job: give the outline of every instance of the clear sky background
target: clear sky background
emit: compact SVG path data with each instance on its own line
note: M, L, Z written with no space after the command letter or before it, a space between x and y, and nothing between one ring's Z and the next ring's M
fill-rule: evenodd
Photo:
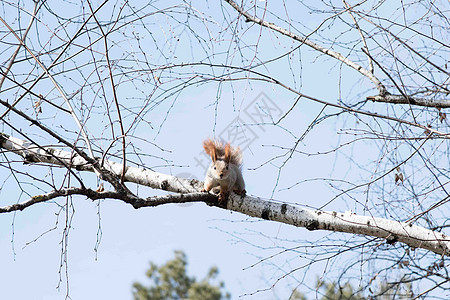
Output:
M318 263L310 269L302 269L287 276L277 283L278 278L309 262L292 250L260 263L261 259L277 254L288 248L303 246L297 241L306 239L311 243L330 233L324 232L310 232L305 229L251 218L203 204L171 205L136 210L124 203L113 200L91 201L78 196L71 199L75 210L68 238L67 257L61 257L64 235L62 222L65 211L53 202L35 205L21 212L0 215L0 299L61 299L66 295L67 281L71 299L132 299L132 284L135 280L146 284L145 274L150 262L161 264L173 257L174 250L184 250L188 256L188 273L202 279L211 265L219 266L219 276L234 299L244 295L243 299L286 299L298 282L304 280L313 286L317 277L328 271L324 263ZM320 156L299 156L294 164L288 164L282 171L278 185L276 185L280 161L266 163L270 158L285 152L272 145L291 147L324 106L304 100L278 127L261 123L253 113L261 113L264 123L282 116L276 109L267 115L263 108L268 103L285 113L295 101L295 96L277 86L255 82L240 81L232 83L196 85L169 99L146 115L153 128L142 126L133 132L134 136L150 141L166 151L153 147L136 139L132 142L144 152L166 160L149 157L145 162L146 166L160 172L203 179L206 171L196 160L206 161L201 144L203 139L228 133L236 127L252 138L244 147L244 174L248 194L288 202L315 207L327 202L335 194L332 189L321 183L311 182L294 185L303 180L322 177L350 178L346 160L337 160L341 155L356 158L363 153L368 161L377 151L361 145L356 153L352 147ZM304 93L332 102L348 94L352 87L362 91L372 87L365 81L355 83L356 73L327 59L317 58L315 53L309 50L294 51L291 61L285 59L266 66L266 72L281 80L292 82ZM355 120L343 120L338 126L333 119L322 123L304 141L297 150L313 153L330 149L345 141L346 137L339 134L341 128L355 125ZM262 59L285 52L297 44L275 34L263 34L260 43ZM15 203L18 196L14 182L9 179L2 187L0 202ZM222 11L209 2L199 2L197 9L206 12L222 26ZM120 99L130 99L141 92L128 83L123 83L119 91ZM47 167L23 166L28 171L47 176ZM153 35L162 37L164 30L155 18L155 23L147 27L154 29ZM139 195L144 197L162 193L140 186ZM333 203L326 209L342 211L349 208L346 203ZM191 53L182 58L183 50L178 50L175 62L189 61ZM127 44L116 45L111 53L117 55ZM313 28L319 20L305 20L305 26ZM150 34L137 28L136 32L144 39ZM85 175L93 186L97 185L93 175ZM178 48L182 48L189 43L182 39ZM67 268L60 266L62 259L67 259ZM111 7L107 7L101 12L106 16ZM221 98L216 108L215 103L217 95ZM258 38L258 30L249 33ZM65 199L58 199L56 203L63 204ZM219 55L217 63L225 57ZM352 174L356 179L360 174Z
M205 204L171 205L136 210L124 203L112 200L92 202L81 197L73 197L75 211L69 236L68 262L69 292L72 299L92 299L96 298L131 299L131 284L137 280L145 283L145 272L150 261L160 264L173 257L173 250L181 249L186 252L189 263L188 273L201 279L211 265L219 266L220 278L234 297L270 287L279 277L301 263L301 259L292 254L284 254L265 263L250 267L264 257L278 253L288 246L295 247L301 245L294 241L309 235L312 241L324 234L281 224L248 218L240 214L206 206ZM24 211L0 216L1 236L0 244L2 269L8 271L0 273L5 298L31 299L36 295L41 299L60 299L65 293L65 280L62 284L61 292L57 290L61 253L62 225L40 237L40 235L55 226L55 204L47 203L28 208ZM173 175L193 175L202 180L205 172L201 166L196 166L196 158L206 159L201 153L201 140L213 134L208 126L204 126L203 120L211 117L208 108L198 110L202 105L187 105L193 101L209 102L214 92L210 96L204 94L199 97L180 97L183 109L175 109L163 128L160 136L165 148L174 150L170 156L176 166L169 168ZM260 155L268 150L261 146L276 144L279 136L256 126L251 128L259 135L244 153L244 174L249 194L269 198L274 188L273 177L264 176L268 166L253 172L247 169L257 167L265 160ZM306 204L314 207L328 199L329 191L325 189L304 191L294 188L274 197L279 200ZM284 299L295 286L295 281L287 277L272 290L247 297L258 299ZM323 163L332 164L332 159L319 163L306 163L286 172L285 177L319 173L317 168ZM149 188L140 188L141 195L155 195ZM97 252L94 251L99 230L101 230L101 239ZM330 138L333 131L322 130L322 138ZM255 92L248 93L257 98L262 90L255 88ZM306 123L299 117L299 126L305 127ZM303 270L292 275L303 277ZM320 268L311 273L320 276ZM277 94L270 91L264 91L272 96ZM282 184L280 188L287 188L289 184ZM278 105L286 105L281 100ZM43 173L46 167L41 167Z

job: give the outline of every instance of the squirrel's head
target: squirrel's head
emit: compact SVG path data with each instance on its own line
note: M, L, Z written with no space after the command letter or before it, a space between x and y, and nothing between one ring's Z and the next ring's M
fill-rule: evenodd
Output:
M229 167L229 163L223 160L219 159L213 163L213 167L215 174L218 179L226 179L228 176Z
M213 158L214 170L216 173L217 178L222 179L226 179L228 176L229 165L231 156L231 147L229 143L228 142L225 146L224 151L224 155L220 160L217 156Z

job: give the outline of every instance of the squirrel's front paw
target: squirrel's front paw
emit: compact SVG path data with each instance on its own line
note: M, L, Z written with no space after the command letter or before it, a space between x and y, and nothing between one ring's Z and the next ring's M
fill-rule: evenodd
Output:
M219 193L218 201L220 205L221 204L225 202L223 201L226 201L228 197L228 193Z
M242 196L240 197L245 197L246 193L246 192L245 188L244 190L236 190L234 191L236 194Z
M225 195L222 193L220 193L218 198L218 202L221 203L224 201Z

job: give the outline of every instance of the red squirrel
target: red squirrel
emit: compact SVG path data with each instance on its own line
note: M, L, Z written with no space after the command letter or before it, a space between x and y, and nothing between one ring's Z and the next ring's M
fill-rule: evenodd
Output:
M245 185L241 170L242 160L242 153L239 147L233 148L230 143L224 144L218 141L208 139L203 142L203 147L205 151L212 159L212 163L208 169L207 172L204 183L204 188L202 191L208 192L214 189L213 191L217 191L217 186L219 191L219 203L222 203L227 197L231 191L232 191L240 195L245 195Z

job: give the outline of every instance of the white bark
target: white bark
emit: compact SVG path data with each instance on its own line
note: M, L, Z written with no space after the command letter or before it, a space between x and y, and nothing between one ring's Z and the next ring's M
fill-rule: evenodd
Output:
M362 216L347 212L316 211L285 203L281 203L250 196L242 197L232 194L226 204L226 208L249 216L283 223L312 230L325 230L371 236L386 239L388 243L401 242L415 248L422 248L436 253L440 255L450 255L450 239L444 234L411 224L402 222L368 216ZM135 167L127 167L125 175L125 181L178 193L161 197L154 197L142 199L132 195L123 194L116 192L99 192L92 189L70 188L36 196L22 203L4 207L0 207L0 213L23 209L34 204L57 197L72 194L84 195L92 199L110 198L123 200L137 208L149 206L156 206L169 203L178 203L200 201L219 207L223 207L214 202L215 196L205 193L199 193L204 184L196 180L190 180ZM26 163L43 163L62 166L70 166L78 170L94 172L94 168L78 155L67 151L46 147L44 148L4 134L0 134L0 147L23 157ZM110 161L105 161L105 168L119 177L122 173L122 164Z
M387 94L385 95L370 96L366 99L375 102L381 102L395 104L407 104L423 106L427 107L448 108L450 107L450 99L438 99L434 100L425 98L409 97L407 98L401 95L393 95Z
M387 239L388 243L400 242L404 243L414 248L421 248L426 249L441 255L450 255L450 239L444 234L411 224L380 218L359 215L349 212L342 213L338 212L320 211L315 211L284 203L278 203L253 197L245 197L245 199L241 199L237 196L233 196L228 203L228 209L233 210L251 216L279 222L300 227L304 227L310 230L325 230L372 236Z
M0 133L0 147L24 157L25 162L32 163L42 163L63 166L69 166L77 170L94 172L93 166L86 162L86 160L74 152L70 152L49 147L40 147L26 141ZM148 169L144 169L128 166L125 175L125 182L131 182L157 189L165 190L178 193L190 193L198 191L203 187L202 183L196 180L190 180L152 171ZM123 167L121 163L105 160L102 167L116 175L121 176Z

